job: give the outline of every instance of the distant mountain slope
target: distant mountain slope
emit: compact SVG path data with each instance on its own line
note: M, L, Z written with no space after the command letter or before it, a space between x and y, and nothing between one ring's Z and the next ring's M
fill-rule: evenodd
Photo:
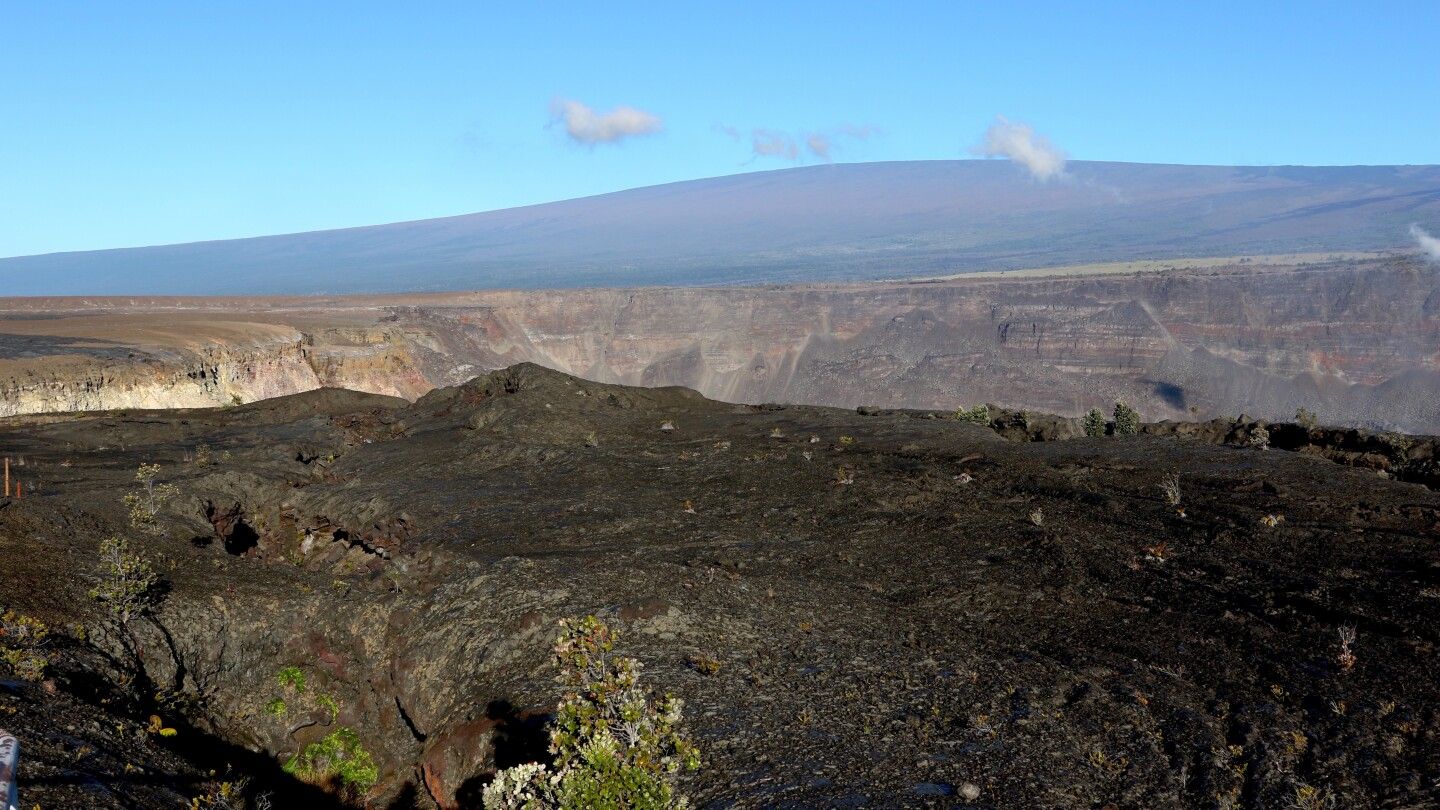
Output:
M1065 180L1043 184L1032 181L1013 164L993 161L928 161L814 166L675 183L529 207L404 223L236 240L0 259L0 295L81 294L285 294L578 286L703 284L848 280L1141 258L1395 248L1406 246L1409 223L1440 223L1440 166L1374 167L1208 167L1072 161Z

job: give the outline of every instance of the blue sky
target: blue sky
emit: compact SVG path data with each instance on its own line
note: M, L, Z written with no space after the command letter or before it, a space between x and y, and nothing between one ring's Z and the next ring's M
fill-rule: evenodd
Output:
M1074 159L1225 164L1440 163L1440 3L1268 4L1264 3L1150 4L774 3L553 3L91 2L0 0L0 256L235 237L415 219L514 206L665 182L821 161L804 143L814 133L824 137L836 162L968 158L998 114L1029 125ZM630 107L648 134L580 144L554 116L558 100L578 101L599 117L618 107ZM599 119L578 121L578 133L592 139L616 134Z

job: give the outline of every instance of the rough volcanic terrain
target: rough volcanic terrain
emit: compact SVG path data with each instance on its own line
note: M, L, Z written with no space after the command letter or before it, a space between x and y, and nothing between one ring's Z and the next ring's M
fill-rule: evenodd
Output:
M0 724L22 739L21 804L53 808L163 807L214 796L243 777L275 807L322 807L339 802L282 774L278 763L340 727L353 729L379 767L379 784L357 802L373 808L470 807L490 771L544 752L543 721L559 696L548 654L558 618L598 613L622 631L621 651L643 661L651 684L681 696L705 766L682 785L699 807L950 806L1021 808L1432 807L1440 797L1440 692L1433 677L1440 623L1440 519L1435 440L1242 420L1145 425L1140 436L1083 437L1078 421L991 409L989 426L941 412L724 404L682 388L644 389L592 383L526 363L406 400L328 389L229 408L14 417L0 423L0 447L24 496L0 500L0 560L6 605L54 628L49 682L2 684ZM133 619L130 645L90 599L103 538L125 535L155 563L167 591L152 616ZM141 464L159 464L158 484L176 488L149 531L132 530L124 503ZM286 691L284 672L302 672L315 703ZM1179 505L1162 489L1178 473Z

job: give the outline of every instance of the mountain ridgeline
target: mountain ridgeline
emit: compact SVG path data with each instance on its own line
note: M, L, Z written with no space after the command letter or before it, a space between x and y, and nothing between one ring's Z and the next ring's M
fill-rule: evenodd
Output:
M847 281L1134 259L1407 248L1410 223L1440 223L1440 166L1306 167L1231 167L1071 161L1063 178L1042 184L1011 163L992 161L927 161L813 166L689 181L533 206L422 221L233 240L0 259L4 295L317 294L478 289Z

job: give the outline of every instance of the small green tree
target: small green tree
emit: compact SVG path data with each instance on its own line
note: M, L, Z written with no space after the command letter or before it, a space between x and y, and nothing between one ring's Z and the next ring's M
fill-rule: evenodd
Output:
M101 575L89 595L103 605L122 627L128 625L131 619L148 611L158 600L159 577L143 554L131 551L127 540L117 536L103 541L100 547Z
M1115 435L1126 436L1132 436L1138 434L1140 425L1140 417L1139 412L1122 402L1116 402L1113 414L1114 428Z
M1082 424L1085 435L1091 437L1102 437L1106 435L1107 429L1107 421L1102 411L1097 408L1092 408L1086 415L1083 420Z
M484 806L489 810L533 810L595 808L615 810L667 810L687 807L689 802L675 791L674 779L681 770L696 770L700 765L699 751L680 731L683 703L672 696L657 700L639 686L641 666L636 660L612 655L616 634L595 616L561 622L562 632L554 647L554 658L566 693L551 727L551 751L555 758L553 769L534 762L501 771L483 793Z
M989 425L990 421L990 417L988 407L984 405L978 405L968 409L962 407L957 409L955 413L955 419L965 422L982 425Z
M132 528L147 534L159 534L156 519L166 503L178 493L178 488L172 484L158 484L156 480L160 470L159 465L142 465L137 469L135 480L144 486L140 491L128 493L123 497L123 501L129 509L129 517Z
M1318 422L1317 416L1313 412L1303 407L1297 409L1294 418L1294 422L1308 430L1312 430L1317 426Z

